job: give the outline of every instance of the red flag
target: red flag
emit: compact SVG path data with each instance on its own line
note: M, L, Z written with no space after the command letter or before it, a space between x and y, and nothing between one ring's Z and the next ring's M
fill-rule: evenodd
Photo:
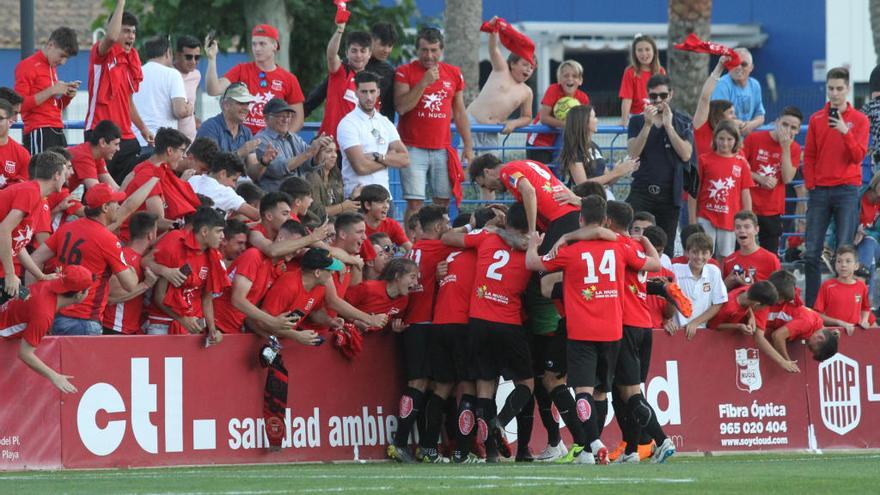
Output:
M724 65L728 70L732 70L740 66L741 60L738 54L732 49L720 44L702 40L695 34L691 32L683 43L676 44L674 47L680 50L697 52L698 53L708 53L713 55L726 56L730 58Z
M498 33L503 46L518 56L526 60L534 66L537 66L534 58L535 44L529 37L519 32L503 18L497 18L494 25L488 22L484 22L480 29L483 32Z
M333 0L333 2L337 8L335 19L335 24L345 24L349 19L350 13L347 9L347 2L344 0Z

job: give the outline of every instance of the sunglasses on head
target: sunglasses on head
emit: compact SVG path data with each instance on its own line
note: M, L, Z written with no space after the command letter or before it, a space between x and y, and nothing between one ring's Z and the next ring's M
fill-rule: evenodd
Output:
M669 93L668 92L656 93L653 92L648 94L649 98L652 100L664 100L668 98L669 97Z
M183 55L186 61L199 61L201 56L200 54L185 54Z

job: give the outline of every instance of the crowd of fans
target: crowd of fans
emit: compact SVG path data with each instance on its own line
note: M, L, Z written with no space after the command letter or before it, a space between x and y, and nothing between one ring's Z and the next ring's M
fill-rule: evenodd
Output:
M628 128L628 157L612 165L592 139L599 119L582 87L583 66L564 60L533 119L561 132L529 135L527 159L503 163L491 152L475 157L474 147L497 147L498 135L470 132L470 123L503 124L502 135L532 122L533 94L526 82L534 70L533 44L501 18L484 23L493 70L477 98L466 108L460 69L442 61L444 40L437 28L418 31L415 60L395 68L387 59L397 39L395 26L379 23L370 32L346 32L347 13L342 7L326 50L327 80L305 98L296 76L275 64L279 33L269 24L252 28L251 61L217 74L217 40L187 36L150 38L143 44L144 64L135 45L138 22L118 0L104 35L90 50L85 142L66 148L61 116L82 83L59 81L56 68L78 52L78 40L70 28L57 28L42 48L15 68L15 89L0 92L0 256L3 279L0 336L21 340L20 358L64 392L76 392L75 383L44 364L33 352L45 335L205 334L206 346L220 344L224 334L247 332L316 346L328 338L349 358L356 358L361 338L384 328L401 334L406 385L401 395L397 435L388 455L401 462L479 462L513 455L501 431L515 417L518 431L517 461L527 461L536 404L550 441L538 459L580 463L635 462L648 458L661 463L676 451L638 387L647 377L653 328L693 337L704 328L746 334L775 364L798 373L785 342L803 339L818 361L836 353L840 332L874 326L868 289L879 252L874 224L880 209L880 175L860 192L869 128L880 133L880 106L873 99L862 114L846 101L851 87L847 69L833 68L827 75L827 104L806 119L800 109L787 106L766 131L760 84L750 76L753 61L747 50L736 50L741 63L723 76L729 57L722 57L706 81L693 118L670 105L675 85L660 65L655 42L648 36L636 36L620 89L622 121ZM808 195L805 298L778 256L787 185L801 174ZM461 195L464 165L487 202L503 191L515 198L511 207L494 204L448 219L446 206ZM200 123L193 115L202 47L207 57L206 93L220 97L221 113ZM404 228L390 216L389 168L400 169L406 206ZM625 442L611 453L600 440L610 393ZM309 144L299 135L304 118L324 101L320 132ZM821 283L826 233L833 222L833 278ZM499 412L494 397L500 375L516 384ZM615 201L607 186L632 175L627 202ZM562 444L552 405L564 418L575 442L569 449ZM10 123L22 115L23 146L9 137ZM455 427L446 432L447 455L438 450L445 415ZM805 121L809 127L803 152L794 139ZM463 152L452 147L451 122L462 136ZM410 433L419 424L417 453L409 451ZM670 260L678 234L686 254ZM872 76L872 87L880 96L880 72ZM557 160L561 179L546 165Z

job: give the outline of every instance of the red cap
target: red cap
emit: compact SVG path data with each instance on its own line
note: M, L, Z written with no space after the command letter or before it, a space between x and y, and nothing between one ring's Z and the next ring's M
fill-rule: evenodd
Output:
M261 24L254 27L251 33L252 37L257 36L261 36L270 38L274 40L276 44L280 44L279 35L277 29L270 25L266 24Z
M120 202L125 200L127 196L123 191L113 192L109 185L102 183L100 183L87 190L83 198L83 203L90 208L98 208L109 202Z
M70 292L80 292L90 287L93 282L93 276L91 272L85 268L79 265L69 265L64 268L60 277L50 281L50 290L59 294Z

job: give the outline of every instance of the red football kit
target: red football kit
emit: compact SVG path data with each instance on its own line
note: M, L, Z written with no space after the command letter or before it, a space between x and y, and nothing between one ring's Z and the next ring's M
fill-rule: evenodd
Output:
M627 268L625 272L625 283L626 287L623 294L623 309L622 322L625 326L645 329L652 327L652 319L647 304L647 294L646 290L647 272ZM628 249L633 250L638 258L646 259L645 249L641 243L629 237L620 235L618 240Z
M298 310L304 314L297 326L301 324L311 312L321 307L324 301L325 289L323 285L317 284L310 291L306 291L302 283L302 272L298 270L286 272L280 276L266 294L261 308L266 312L274 316Z
M601 342L616 341L622 339L623 321L623 301L621 293L625 290L625 269L642 270L647 259L638 256L635 250L626 248L621 241L581 241L560 248L556 256L545 255L542 259L546 271L563 270L563 300L565 308L568 339L573 340Z
M774 271L781 269L781 265L778 256L767 250L759 247L754 253L747 255L742 254L742 251L736 251L724 259L722 265L722 273L725 278L732 272L735 266L739 266L744 271L744 275L751 278L751 283L758 281L767 280Z
M748 164L742 156L737 154L731 157L723 157L713 152L702 155L698 162L700 184L697 202L697 216L706 219L717 228L730 231L734 230L734 215L742 209L742 191L754 187Z
M248 115L243 123L256 134L266 126L263 114L263 106L273 98L277 97L292 105L304 102L304 97L297 77L279 66L271 71L262 71L253 61L236 65L223 76L232 83L239 82L245 83L249 91L256 99L250 106Z
M349 288L345 295L345 300L353 306L369 314L388 314L390 319L401 318L405 313L409 300L409 296L399 296L393 299L388 296L387 289L388 282L381 280L368 280Z
M99 54L100 40L92 46L89 58L89 73L88 84L89 100L85 122L85 130L92 130L100 121L107 120L113 121L121 130L121 139L127 140L136 138L131 129L132 125L130 113L131 96L139 90L139 85L143 79L142 66L137 50L133 47L127 54L120 43L115 43L104 56Z
M748 312L749 308L741 306L737 301L739 295L748 291L749 286L742 286L732 290L728 294L728 300L721 307L717 315L710 320L707 325L708 328L717 328L720 324L729 323L747 323L749 318ZM764 330L767 326L767 321L769 312L769 308L765 307L753 311L756 327Z
M418 240L406 256L418 263L420 274L418 287L410 293L411 304L409 306L405 320L407 324L432 322L434 303L437 287L437 278L436 273L437 265L447 257L455 249L444 244L439 240Z
M10 137L8 137L6 144L0 145L0 190L11 184L23 182L29 180L28 165L31 157L29 152L25 148Z
M144 294L126 301L114 304L108 304L104 310L102 323L103 327L125 335L141 334L144 317ZM142 263L142 255L129 247L122 247L122 253L128 265L134 269L137 275L137 281L142 282L144 278L144 273Z
M29 285L30 295L26 300L17 299L11 300L0 307L0 337L7 339L17 339L22 338L32 346L37 347L44 336L48 334L53 324L57 310L57 294L50 289L51 281L42 281Z
M752 204L752 211L758 216L772 216L785 214L785 185L782 178L781 159L782 150L780 144L771 137L770 131L759 131L748 134L745 138L742 153L749 163L751 172L766 177L776 177L777 185L772 189L767 189L756 184L751 190ZM800 145L793 141L790 146L790 152L791 162L796 170L800 165L801 149Z
M862 162L865 156L869 139L869 122L867 117L847 103L847 109L839 115L850 129L845 135L829 126L829 112L830 104L826 103L824 107L810 117L804 152L803 175L807 189L812 189L817 186L831 187L841 185L853 185L859 187L862 183Z
M375 233L382 232L388 235L394 245L401 246L409 241L401 225L394 219L390 217L386 217L374 228L369 225L369 223L366 223L366 235L368 238Z
M469 317L494 322L522 326L522 306L521 297L532 274L525 266L525 252L513 249L498 235L493 233L486 235L476 231L464 236L465 247L476 249L477 257L473 287L470 300Z
M27 134L37 128L54 128L59 129L64 127L62 120L62 110L68 106L72 98L65 95L58 97L51 97L38 105L35 100L35 95L54 85L59 81L56 68L51 66L48 60L40 49L36 53L18 63L15 69L15 92L22 96L21 112L24 125L23 134Z
M475 250L466 249L459 251L455 251L449 254L446 259L448 264L447 273L440 281L435 305L433 323L438 324L468 324L471 294L473 289L476 269L477 254ZM485 236L488 231L482 231ZM475 236L475 231L470 234Z
M6 218L12 210L18 210L24 213L24 218L13 230L11 236L13 261L18 267L18 253L30 244L34 230L34 222L44 204L39 185L36 181L27 181L10 186L0 190L0 221ZM2 264L0 264L0 277L5 275Z
M500 171L500 177L505 187L518 202L522 202L522 196L517 188L520 180L526 179L535 190L536 198L538 224L544 228L555 220L569 213L579 211L579 207L566 203L560 204L552 197L555 193L563 191L565 187L546 165L532 160L518 160L503 165Z
M349 113L354 110L358 102L354 80L355 72L341 63L338 70L328 75L327 90L323 118L318 133L336 137L339 122Z
M104 174L108 173L105 162L102 158L94 159L92 155L91 143L85 142L68 148L72 156L71 162L75 172L69 176L67 184L70 190L74 190L86 179L91 179L98 180L98 176ZM132 192L138 188L136 187L130 191Z
M398 130L402 141L405 145L428 149L444 149L451 144L451 134L450 123L453 117L453 106L455 95L466 88L459 68L443 62L438 62L440 78L425 89L422 96L414 108L399 117ZM395 82L404 83L413 89L422 79L426 70L419 61L415 61L398 67L395 76Z
M83 218L62 225L46 242L47 247L51 249L59 262L59 266L78 265L82 266L94 274L95 278L87 296L81 303L65 307L60 312L63 316L97 321L101 321L108 298L110 276L128 269L128 264L123 254L120 240L102 224L92 219Z
M639 70L638 76L634 67L630 66L624 71L619 92L619 98L624 99L632 99L629 115L637 115L644 112L645 102L644 100L648 98L647 81L652 77L653 73L649 70ZM667 72L661 66L659 74L664 74Z
M527 137L527 142L530 146L539 147L550 147L554 146L559 135L555 133L530 133ZM546 105L552 109L559 99L567 96L562 87L559 83L554 83L548 87L540 103L542 105ZM591 102L587 94L579 89L577 89L573 97L579 101L581 105L586 105ZM536 115L531 124L536 125L540 125L540 114Z
M258 248L248 248L227 268L228 278L232 285L224 289L220 296L214 299L213 303L216 327L225 333L238 333L242 331L246 316L234 306L231 299L235 276L240 275L250 280L252 284L246 296L248 301L257 306L275 281L281 274L281 264L274 263L272 259L266 256Z
M813 307L817 312L822 313L829 317L841 320L851 324L857 324L861 319L861 311L870 311L870 300L867 287L862 281L857 280L852 284L846 284L834 279L828 279L821 285L817 298Z
M800 299L799 289L796 289L796 298L791 301L786 301L770 307L768 317L767 329L765 333L767 337L779 328L785 327L789 330L788 342L800 339L807 339L814 333L825 326L820 314L806 307Z

